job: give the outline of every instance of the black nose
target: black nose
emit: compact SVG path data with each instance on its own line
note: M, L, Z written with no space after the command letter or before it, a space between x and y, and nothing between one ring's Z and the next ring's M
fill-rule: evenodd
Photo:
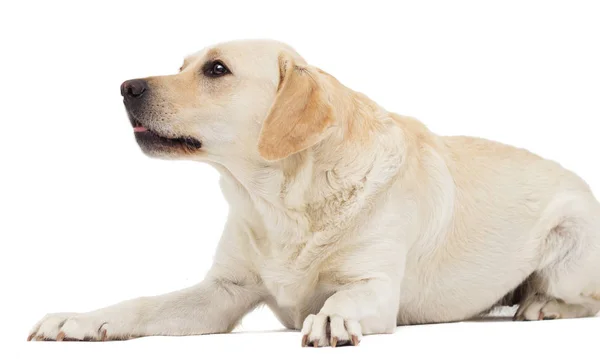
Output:
M121 94L123 97L138 98L142 96L146 92L148 88L148 84L145 80L141 79L134 79L123 82L121 86Z

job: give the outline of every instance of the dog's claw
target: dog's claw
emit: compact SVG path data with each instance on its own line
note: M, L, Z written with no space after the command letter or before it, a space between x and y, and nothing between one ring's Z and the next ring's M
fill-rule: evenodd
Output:
M59 341L63 341L65 337L65 333L62 331L60 331L57 336L56 339L57 343Z
M107 339L107 330L105 329L103 329L101 333L101 336L100 341L106 341Z
M36 333L33 333L29 335L27 339L27 341L30 341L34 338L35 334Z
M314 340L312 343L313 347L318 348L319 346L319 340Z
M331 342L331 347L336 347L338 340L338 338L336 337L332 337Z
M352 335L351 340L353 346L358 346L359 342L358 336L356 335Z
M302 347L306 347L308 344L308 335L304 335L302 338Z

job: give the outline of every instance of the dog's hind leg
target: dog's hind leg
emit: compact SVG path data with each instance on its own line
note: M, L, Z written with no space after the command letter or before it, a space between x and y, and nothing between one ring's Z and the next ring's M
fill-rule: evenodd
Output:
M528 289L515 316L515 320L534 320L587 317L596 315L600 310L600 207L594 199L589 197L578 202L568 202L566 207L570 212L564 213L545 239L542 246L542 258L540 267L528 281Z

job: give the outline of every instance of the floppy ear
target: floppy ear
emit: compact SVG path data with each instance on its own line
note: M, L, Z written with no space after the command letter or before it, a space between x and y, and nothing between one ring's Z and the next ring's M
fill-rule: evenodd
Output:
M333 109L319 82L319 74L311 69L296 65L291 57L283 53L279 58L280 81L277 95L268 115L263 124L258 144L259 153L264 159L272 161L280 160L314 145L323 139L325 130L333 123Z

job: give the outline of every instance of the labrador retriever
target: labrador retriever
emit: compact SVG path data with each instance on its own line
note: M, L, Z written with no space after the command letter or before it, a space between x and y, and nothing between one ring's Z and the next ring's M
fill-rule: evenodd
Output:
M192 160L212 164L221 174L220 186L231 209L212 267L204 281L192 287L164 295L134 299L88 313L63 313L46 315L31 331L29 340L108 340L157 335L190 335L230 332L244 315L262 303L268 305L285 327L301 330L303 346L357 345L365 334L392 333L398 325L458 321L479 316L496 306L520 304L515 320L536 320L593 316L600 310L600 206L586 183L572 172L522 149L479 138L437 136L415 119L389 112L364 95L347 88L329 74L309 64L290 46L275 41L255 40L218 44L186 58L178 74L125 81L120 90L137 143L149 157Z

